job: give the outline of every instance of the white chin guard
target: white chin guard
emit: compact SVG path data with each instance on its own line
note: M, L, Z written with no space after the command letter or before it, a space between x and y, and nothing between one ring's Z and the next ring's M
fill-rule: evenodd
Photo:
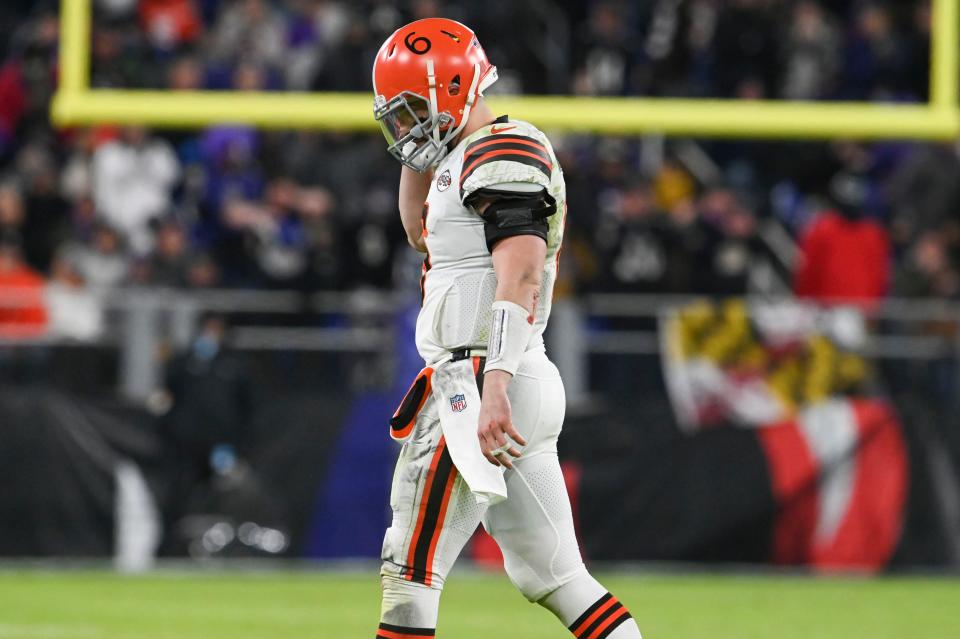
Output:
M493 370L502 370L514 375L518 369L521 361L534 330L532 314L526 309L515 303L503 300L492 303L492 319L486 359L485 372Z

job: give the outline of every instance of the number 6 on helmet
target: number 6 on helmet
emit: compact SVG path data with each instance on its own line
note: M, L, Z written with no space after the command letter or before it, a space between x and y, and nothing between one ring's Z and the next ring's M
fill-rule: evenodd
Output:
M443 158L449 150L448 144L455 139L463 128L477 99L497 78L496 66L491 65L473 31L459 22L440 18L428 18L411 23L394 32L381 46L373 66L374 114L388 143L388 151L404 165L419 172L424 172Z

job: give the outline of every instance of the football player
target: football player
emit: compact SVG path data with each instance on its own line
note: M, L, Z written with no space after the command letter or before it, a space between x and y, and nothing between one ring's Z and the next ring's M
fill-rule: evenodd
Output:
M502 548L507 575L526 598L547 608L579 639L635 639L641 634L626 608L587 572L581 557L556 447L565 411L564 388L556 368L546 355L542 336L549 317L566 207L563 174L547 137L532 124L493 114L481 95L498 77L472 30L455 21L430 17L397 29L380 47L373 69L375 112L392 155L402 163L398 208L410 243L425 255L421 284L422 308L417 321L416 345L426 364L391 421L391 435L402 443L390 497L394 517L383 544L381 623L377 635L380 639L434 638L441 590L454 561L481 522ZM488 610L492 623L499 611Z

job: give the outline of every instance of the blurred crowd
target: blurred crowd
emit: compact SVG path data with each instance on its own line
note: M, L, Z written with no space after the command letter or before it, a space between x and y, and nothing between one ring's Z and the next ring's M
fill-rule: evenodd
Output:
M0 68L0 337L46 334L87 339L102 330L102 318L87 294L131 284L196 289L233 287L317 290L392 289L413 260L394 212L399 171L379 135L259 130L217 125L200 131L153 131L140 127L51 128L47 114L57 79L58 21L54 3L10 0L0 10L3 64ZM280 0L95 0L91 79L93 87L232 90L369 91L370 63L383 38L405 21L438 14L461 19L476 30L503 78L494 88L500 92L801 99L843 99L923 102L927 97L930 15L929 1L705 0L489 2ZM673 141L651 138L600 138L550 133L567 176L569 212L561 291L625 291L727 295L790 290L816 299L958 295L960 155L955 144ZM14 290L17 308L3 303Z

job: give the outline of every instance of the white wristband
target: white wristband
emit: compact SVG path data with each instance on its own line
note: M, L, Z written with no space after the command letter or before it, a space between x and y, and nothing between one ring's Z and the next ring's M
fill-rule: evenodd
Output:
M514 375L518 369L534 329L531 312L516 303L500 300L492 304L492 319L486 359L485 372L492 370L503 370Z

